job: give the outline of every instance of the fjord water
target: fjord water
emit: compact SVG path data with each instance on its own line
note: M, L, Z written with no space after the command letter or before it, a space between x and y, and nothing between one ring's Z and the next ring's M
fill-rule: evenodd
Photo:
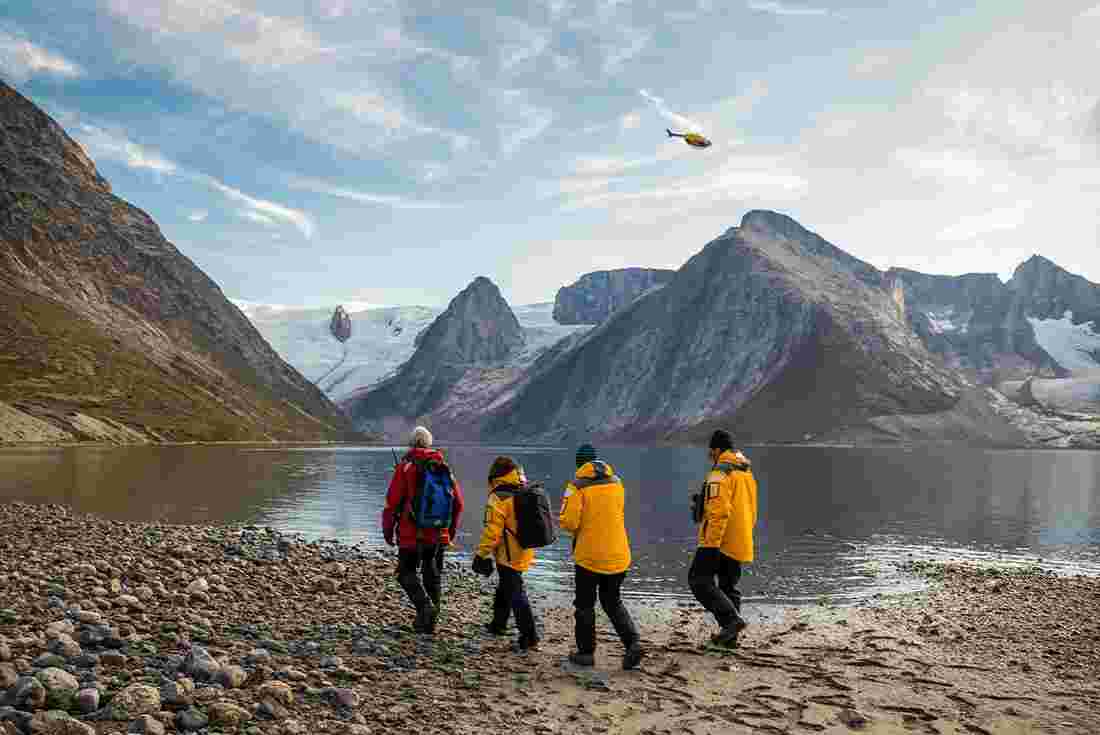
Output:
M742 584L748 599L782 604L855 601L916 584L898 571L898 563L911 559L989 559L1021 564L1036 563L1065 572L1100 572L1100 453L1069 451L984 451L950 448L890 449L799 447L748 447L760 486L757 556ZM111 518L142 521L248 523L375 548L383 547L379 518L393 464L391 449L373 447L178 446L174 447L84 447L0 450L0 501L62 503ZM623 478L627 491L627 523L635 559L624 592L632 598L666 604L691 599L685 576L695 541L688 500L708 468L704 450L696 448L604 448L601 453ZM477 543L485 505L487 468L497 454L510 454L526 467L529 479L544 481L555 507L574 468L572 448L452 447L446 454L465 490L467 506L455 555L464 565ZM564 535L553 547L543 550L531 575L535 590L551 594L570 588L569 539Z

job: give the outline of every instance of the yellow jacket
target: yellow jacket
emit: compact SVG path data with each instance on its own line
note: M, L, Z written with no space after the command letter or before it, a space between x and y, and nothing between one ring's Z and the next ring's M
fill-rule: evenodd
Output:
M754 558L753 531L757 516L757 485L751 471L751 463L741 452L727 451L720 455L718 462L708 474L704 489L705 496L702 520L698 535L698 546L706 548L719 548L724 555L741 562L751 562Z
M514 499L514 495L511 489L520 485L521 481L517 470L512 470L509 474L492 479L484 519L484 528L476 555L486 559L495 553L495 559L498 565L506 566L520 572L526 572L533 563L535 555L534 549L526 549L519 545L517 535L518 530Z
M625 495L624 487L610 465L597 460L583 465L576 472L575 479L566 486L559 518L560 528L574 536L573 549L574 560L577 565L590 571L605 574L616 574L627 571L632 561L624 515Z

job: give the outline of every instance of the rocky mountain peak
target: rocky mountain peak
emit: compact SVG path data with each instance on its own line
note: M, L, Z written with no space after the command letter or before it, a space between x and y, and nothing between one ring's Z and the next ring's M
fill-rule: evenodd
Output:
M570 285L559 289L555 299L553 318L560 324L598 324L603 322L616 310L628 304L646 291L670 282L676 273L672 270L637 268L599 271L586 274Z
M12 165L4 165L5 188L11 190L20 189L27 179L63 177L70 186L74 185L103 193L110 193L111 186L98 172L94 164L83 149L47 114L4 82L0 80L0 130L4 131L0 139L0 156Z
M350 316L341 304L336 307L330 322L330 330L334 337L342 343L347 341L352 336L352 324Z
M751 210L743 216L740 227L746 229L756 230L765 233L774 233L790 239L800 239L813 235L790 216L770 210Z
M518 320L496 285L486 277L479 276L451 301L446 311L415 339L418 351L430 356L433 361L443 364L489 364L503 361L525 345L525 337Z

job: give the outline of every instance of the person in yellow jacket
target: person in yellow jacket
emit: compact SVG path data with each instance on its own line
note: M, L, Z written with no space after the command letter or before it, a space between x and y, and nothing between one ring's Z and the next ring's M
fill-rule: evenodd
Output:
M625 649L621 667L627 670L636 668L644 655L637 627L621 599L621 587L631 562L629 540L625 527L625 489L610 465L599 460L593 447L586 444L578 448L575 459L577 468L574 480L566 485L559 517L560 528L573 536L573 554L575 565L575 635L577 650L569 654L570 663L585 667L593 667L596 644L596 617L595 606L598 599L616 631Z
M742 571L742 565L754 560L753 532L757 515L757 486L751 470L751 462L740 452L734 450L732 438L727 431L716 430L709 441L709 455L712 467L700 492L693 500L693 518L699 525L698 546L689 574L689 584L697 600L715 617L721 630L710 639L715 646L736 647L738 637L747 624L741 614L741 595L737 587Z
M518 530L514 494L527 483L524 470L509 457L499 456L494 461L488 474L489 492L484 521L484 528L474 560L475 571L491 573L492 566L491 559L495 558L498 575L498 584L494 597L492 621L486 626L491 635L505 635L510 614L514 612L519 633L516 649L521 652L536 649L539 641L536 623L522 576L532 565L535 555L534 549L523 548L518 542Z

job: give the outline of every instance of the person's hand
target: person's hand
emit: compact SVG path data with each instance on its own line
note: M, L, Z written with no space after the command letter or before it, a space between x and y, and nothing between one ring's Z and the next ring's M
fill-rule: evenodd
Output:
M492 575L493 571L493 563L491 559L486 557L482 557L475 555L472 560L471 568L474 572L483 576L488 577Z

